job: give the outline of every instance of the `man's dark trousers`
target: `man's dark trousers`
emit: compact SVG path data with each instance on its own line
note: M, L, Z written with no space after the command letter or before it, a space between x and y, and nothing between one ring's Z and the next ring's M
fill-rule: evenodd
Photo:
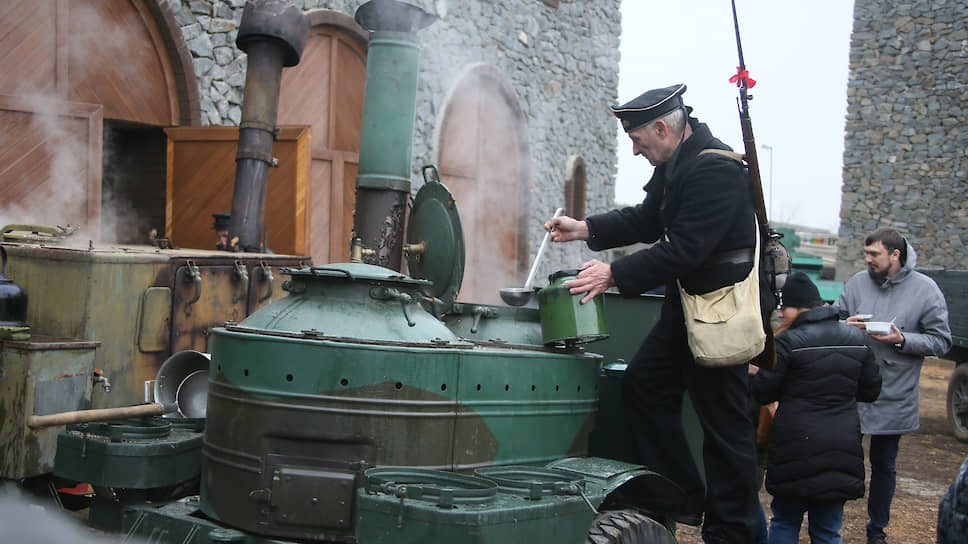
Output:
M660 319L628 366L622 384L626 423L638 461L680 485L688 495L687 513L704 510L703 538L707 542L748 543L755 541L760 522L757 508L755 436L751 416L746 364L720 368L707 368L696 364L688 348L680 300L677 293L667 291ZM706 479L705 492L701 477L690 455L681 421L681 409L684 392L688 392L703 429L703 459Z

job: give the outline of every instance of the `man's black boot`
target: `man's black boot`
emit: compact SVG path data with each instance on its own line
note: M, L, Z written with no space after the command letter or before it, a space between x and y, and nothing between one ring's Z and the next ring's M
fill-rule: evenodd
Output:
M702 523L702 512L691 513L685 512L676 517L677 523L699 527Z

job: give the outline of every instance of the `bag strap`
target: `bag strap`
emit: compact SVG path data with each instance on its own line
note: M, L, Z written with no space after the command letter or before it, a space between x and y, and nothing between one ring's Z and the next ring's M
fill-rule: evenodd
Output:
M745 167L745 154L740 153L736 152L719 149L704 149L697 154L700 155L711 153L724 156L734 160L744 165Z
M755 237L755 246L753 263L753 267L750 274L758 274L760 257L760 250L761 246L760 235L760 229L759 224L754 213L754 223L755 229L754 233Z
M755 240L753 264L750 273L741 281L745 281L751 277L755 277L758 279L759 268L760 246L759 225L754 214ZM676 282L682 298L689 297L695 297L699 295L692 295L685 291L681 284L681 282L677 277ZM666 232L665 238L668 242L668 236Z

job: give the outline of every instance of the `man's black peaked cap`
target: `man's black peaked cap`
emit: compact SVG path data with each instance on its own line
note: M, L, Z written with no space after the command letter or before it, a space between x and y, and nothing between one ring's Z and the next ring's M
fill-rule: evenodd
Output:
M611 111L621 122L624 130L628 132L647 124L678 108L684 108L681 96L686 90L686 84L679 84L663 88L650 90L623 105L617 106L610 106Z

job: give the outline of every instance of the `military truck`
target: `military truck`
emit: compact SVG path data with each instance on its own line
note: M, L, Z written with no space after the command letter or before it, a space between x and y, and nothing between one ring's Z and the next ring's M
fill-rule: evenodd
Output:
M945 357L955 362L955 366L949 381L946 404L948 420L955 438L963 442L968 442L968 308L964 305L968 297L968 270L918 269L922 272L934 279L944 293L949 313L949 323L952 334L952 348Z

